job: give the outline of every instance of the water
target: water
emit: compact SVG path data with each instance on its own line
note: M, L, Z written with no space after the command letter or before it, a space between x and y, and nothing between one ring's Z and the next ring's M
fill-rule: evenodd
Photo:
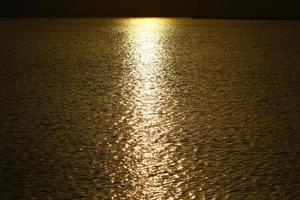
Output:
M0 161L0 199L294 199L300 198L300 134L299 130L300 98L300 21L265 21L166 19L99 19L93 18L79 19L41 19L30 18L26 19L0 19L0 106L1 110Z

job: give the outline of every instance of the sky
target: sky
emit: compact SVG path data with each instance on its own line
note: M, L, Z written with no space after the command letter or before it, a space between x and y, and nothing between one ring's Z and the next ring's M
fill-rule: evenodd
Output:
M1 0L0 16L169 16L202 17L215 18L213 17L230 18L300 18L300 0L153 0L149 1L145 0Z

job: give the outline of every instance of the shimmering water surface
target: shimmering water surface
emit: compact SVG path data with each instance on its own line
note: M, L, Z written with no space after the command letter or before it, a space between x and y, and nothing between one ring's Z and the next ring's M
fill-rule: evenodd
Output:
M294 199L300 199L300 134L298 125L300 110L300 25L299 21L272 21L206 20L156 18L134 19L29 19L0 19L0 105L1 111L0 120L0 199Z

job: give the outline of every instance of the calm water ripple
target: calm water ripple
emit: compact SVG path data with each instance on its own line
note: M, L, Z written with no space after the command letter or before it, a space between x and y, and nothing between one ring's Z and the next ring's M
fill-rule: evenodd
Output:
M0 123L0 191L1 199L294 199L300 198L300 136L299 132L300 84L300 23L295 21L202 20L157 18L114 19L40 19L0 19L0 102L1 106Z

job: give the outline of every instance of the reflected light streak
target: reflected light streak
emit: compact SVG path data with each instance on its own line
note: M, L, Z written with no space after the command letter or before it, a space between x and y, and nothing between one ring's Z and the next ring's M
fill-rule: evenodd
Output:
M133 35L134 41L136 46L134 56L135 54L136 61L138 61L139 66L144 65L154 64L154 60L159 61L159 54L162 49L160 42L159 44L161 37L161 31L163 24L163 22L158 19L145 19L141 20L137 19L132 23L134 24L136 29L133 31Z
M170 115L165 114L171 112L174 104L166 78L168 71L164 62L164 23L164 19L130 19L129 22L132 26L132 30L129 34L130 46L129 52L133 58L133 62L129 71L125 76L122 84L124 88L124 93L130 93L130 96L124 96L123 104L126 109L125 117L130 127L128 131L120 131L120 138L128 138L122 150L125 154L124 159L124 167L128 172L127 185L129 182L132 188L126 195L130 198L151 199L151 198L158 199L164 197L168 192L169 188L165 186L170 182L169 174L172 172L171 165L174 166L175 160L172 156L177 146L172 145L168 140L168 135L174 127L171 113Z
M160 128L156 125L162 120L160 117L159 112L162 106L160 100L164 92L163 84L159 81L159 76L163 74L160 55L162 47L160 41L162 25L157 19L145 19L141 25L138 20L136 28L132 34L136 48L134 50L134 55L136 63L136 68L135 75L139 80L136 84L132 98L135 103L133 120L139 119L139 123L134 123L133 128L133 132L131 140L135 143L135 149L131 153L140 163L134 163L132 174L138 179L132 181L132 185L137 187L131 196L138 196L148 198L153 195L166 193L160 185L163 181L160 177L155 175L151 177L152 173L157 173L151 168L158 165L163 166L167 166L164 160L159 159L161 151L164 151L165 147L161 137L162 135ZM138 194L140 189L144 192Z

